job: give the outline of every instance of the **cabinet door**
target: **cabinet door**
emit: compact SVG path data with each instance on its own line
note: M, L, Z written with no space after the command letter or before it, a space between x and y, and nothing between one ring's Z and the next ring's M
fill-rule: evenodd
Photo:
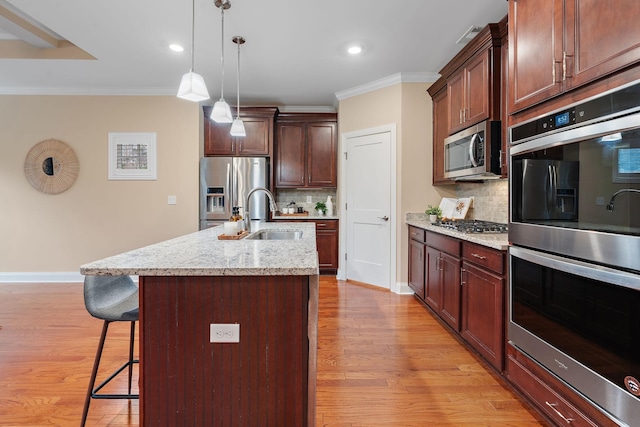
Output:
M419 297L423 300L425 299L425 257L424 255L425 245L410 238L409 243L409 286L416 294Z
M217 123L210 119L205 114L204 145L204 152L205 156L231 156L235 155L235 139L230 134L231 123Z
M236 154L242 156L266 156L270 155L270 128L269 124L270 120L266 118L254 118L248 117L246 118L242 118L246 132L246 137L241 137L235 138L235 142Z
M337 230L316 230L316 241L318 253L319 267L322 270L330 269L331 270L337 270L338 266L338 234Z
M425 249L426 263L425 261L426 269L425 292L424 301L436 312L440 312L441 301L442 297L442 286L441 279L442 275L440 269L440 251L426 245Z
M466 341L476 350L491 364L500 371L503 369L504 357L504 280L502 276L497 276L463 261L462 280L462 334Z
M447 100L449 107L449 126L448 133L452 134L459 130L464 129L464 119L463 117L465 105L464 100L465 95L464 90L464 70L447 79L447 85L448 91Z
M433 98L433 172L432 181L434 185L441 184L452 184L456 182L444 177L444 139L448 136L449 126L449 108L446 88L439 91Z
M489 58L490 52L487 50L471 61L465 68L465 112L463 113L464 125L465 128L479 122L483 121L489 117L489 89L490 85L489 74Z
M509 37L509 112L511 113L533 105L560 93L562 87L561 83L563 47L563 0L510 0L508 29Z
M460 332L460 308L461 304L460 299L460 260L457 258L442 252L440 261L442 273L442 301L440 313L442 319L452 327L456 331Z
M640 2L636 0L618 0L614 2L605 2L594 0L572 0L565 3L566 70L566 89L582 85L629 65L640 61L640 26L637 21L640 16Z
M306 128L307 136L307 186L313 187L336 188L337 184L337 138L336 131L337 125L334 123L309 123Z
M276 126L277 130L276 153L276 187L304 187L306 182L305 179L305 125L301 123L281 123Z

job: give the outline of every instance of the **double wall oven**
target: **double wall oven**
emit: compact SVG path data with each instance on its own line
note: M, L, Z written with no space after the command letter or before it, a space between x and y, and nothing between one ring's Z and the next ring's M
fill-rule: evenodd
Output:
M640 419L640 82L623 87L510 128L510 213L509 236L512 246L509 251L510 275L510 308L508 335L510 343L526 354L591 402L620 425L637 425Z

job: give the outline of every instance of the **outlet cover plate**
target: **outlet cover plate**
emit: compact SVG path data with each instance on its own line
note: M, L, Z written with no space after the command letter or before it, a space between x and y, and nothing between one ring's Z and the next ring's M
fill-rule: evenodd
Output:
M239 343L240 340L239 331L240 324L210 324L210 343Z

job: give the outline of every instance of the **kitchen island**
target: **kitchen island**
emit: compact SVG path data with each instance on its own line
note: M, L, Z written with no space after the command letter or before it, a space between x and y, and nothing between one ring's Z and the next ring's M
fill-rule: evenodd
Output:
M140 426L151 426L304 425L315 426L315 397L318 283L318 261L313 223L252 223L254 233L263 229L302 230L302 238L295 240L218 240L224 227L215 227L83 265L80 270L83 275L139 275L140 290ZM239 324L239 343L211 343L211 324Z

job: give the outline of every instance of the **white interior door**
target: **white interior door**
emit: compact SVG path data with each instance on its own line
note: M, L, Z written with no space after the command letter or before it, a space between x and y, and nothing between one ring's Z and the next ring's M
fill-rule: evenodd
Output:
M390 273L392 221L390 221L391 211L391 132L381 132L351 137L346 139L346 227L346 278L390 289L391 283Z

